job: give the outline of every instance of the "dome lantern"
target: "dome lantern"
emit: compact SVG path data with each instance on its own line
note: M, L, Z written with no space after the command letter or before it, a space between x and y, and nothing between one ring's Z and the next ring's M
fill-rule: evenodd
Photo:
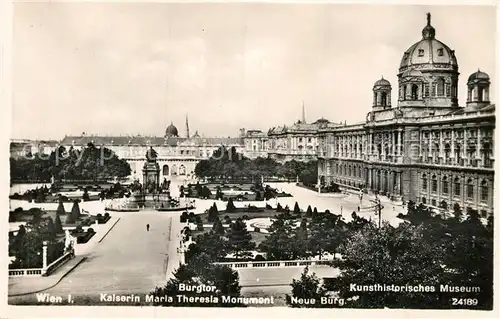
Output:
M382 77L381 79L375 82L373 88L373 107L375 111L382 110L386 109L391 107L391 92L392 88L390 82Z
M432 27L431 22L431 13L427 13L427 25L423 28L422 33L422 37L427 40L434 39L435 37L435 29Z
M467 106L482 106L489 105L490 103L489 99L490 79L489 75L483 72L478 69L478 71L470 75L467 82L468 93L467 98Z

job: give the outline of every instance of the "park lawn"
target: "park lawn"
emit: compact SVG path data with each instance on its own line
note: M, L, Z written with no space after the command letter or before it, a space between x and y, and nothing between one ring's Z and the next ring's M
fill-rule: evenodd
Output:
M273 209L263 209L263 211L248 211L244 208L233 213L228 213L224 211L220 211L218 215L220 220L223 221L225 216L230 216L231 220L235 220L241 218L246 215L249 219L258 218L265 218L269 217L272 218L281 213ZM208 213L204 213L199 215L201 218L204 224L212 224L208 220Z

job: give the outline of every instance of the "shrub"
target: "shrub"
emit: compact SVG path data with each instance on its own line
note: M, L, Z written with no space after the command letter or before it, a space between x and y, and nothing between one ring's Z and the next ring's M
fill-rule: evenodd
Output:
M407 216L401 213L398 213L397 217L400 218L404 218Z
M83 229L81 225L78 225L75 230L76 233L80 233L83 232Z
M254 227L254 232L260 233L260 228L258 227Z
M23 212L23 208L21 207L17 207L19 208L14 209L14 213L22 213Z
M242 218L244 220L248 220L249 219L248 215L243 215Z
M255 256L254 261L266 261L266 259L261 255L259 254Z
M87 231L89 233L94 233L95 232L93 228L88 228Z
M226 215L225 217L224 215L224 218L225 222L229 224L231 222L231 218L230 217Z
M266 209L272 209L272 207L268 204L266 204Z
M103 218L102 217L102 214L100 213L99 213L95 216L99 219Z
M106 218L110 216L110 215L107 211L104 215Z

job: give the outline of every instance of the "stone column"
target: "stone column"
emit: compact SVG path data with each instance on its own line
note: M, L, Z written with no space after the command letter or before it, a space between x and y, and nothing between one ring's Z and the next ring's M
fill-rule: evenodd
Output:
M397 172L396 175L396 183L397 195L401 196L402 195L401 188L401 172Z
M43 267L42 273L45 273L47 269L48 265L47 254L47 241L43 241L42 254L42 263L43 261L42 269Z
M428 153L428 158L431 157L432 159L433 155L432 148L433 150L432 143L432 131L429 131L428 134L429 134L428 137L428 145L429 145L428 149L429 155Z
M366 154L367 152L368 156L371 156L372 152L372 146L371 148L372 138L372 133L370 132L368 132L367 140L368 139L366 146L367 150L366 148Z
M439 137L440 147L439 152L439 156L441 159L441 164L442 164L444 157L443 153L444 155L443 138L443 130L440 130L439 133L440 134Z
M419 156L421 161L426 160L423 157L423 141L424 135L422 131L420 129L419 132Z
M401 147L402 143L401 139L402 131L399 131L397 134L397 143L396 147L397 147L396 151L396 155L399 156L401 155Z
M393 161L394 161L394 157L396 154L396 131L393 131L392 134L392 144L391 142L392 146L391 155L393 157Z
M450 158L451 160L451 164L454 165L455 163L455 132L453 129L451 132L451 154Z
M475 190L474 199L475 199L474 204L478 210L479 206L479 204L481 199L480 194L480 184L479 177L476 177L475 180L475 187L473 187L477 190ZM479 209L478 212L479 214Z
M478 167L482 167L481 154L482 147L481 146L481 129L479 126L477 129L477 138L476 155L476 159L478 163Z
M385 160L386 153L385 150L385 135L383 132L381 135L381 144L382 160Z

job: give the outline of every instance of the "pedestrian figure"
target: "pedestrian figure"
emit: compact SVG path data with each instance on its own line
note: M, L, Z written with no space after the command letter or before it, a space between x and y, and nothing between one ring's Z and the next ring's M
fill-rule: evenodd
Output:
M146 226L147 231L149 231L150 225L148 223Z

